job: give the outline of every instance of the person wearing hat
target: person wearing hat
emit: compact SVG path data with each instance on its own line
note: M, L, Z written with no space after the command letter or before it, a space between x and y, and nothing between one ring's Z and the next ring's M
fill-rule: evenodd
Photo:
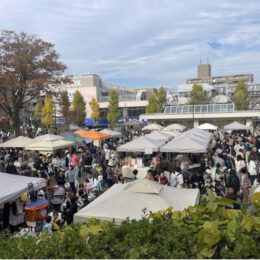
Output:
M28 197L27 198L27 193L25 192L17 199L12 203L10 208L9 223L9 227L12 234L19 231L19 227L22 227L24 222L25 210L24 210Z
M45 194L43 190L40 190L38 193L38 200L45 200Z

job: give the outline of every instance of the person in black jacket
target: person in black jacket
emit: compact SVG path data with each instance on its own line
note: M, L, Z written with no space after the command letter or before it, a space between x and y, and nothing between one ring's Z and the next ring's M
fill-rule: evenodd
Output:
M14 163L10 160L9 162L8 160L8 165L6 167L6 173L13 174L18 174L17 171L16 166L12 164Z
M204 179L200 171L197 171L196 173L191 176L190 182L192 186L192 188L200 188L198 189L202 190L204 186Z
M230 188L228 187L233 187L235 190L235 194L239 191L240 187L240 182L235 170L233 169L231 169L229 173L228 179L227 182L227 187Z
M77 203L77 197L73 195L70 196L70 201L67 206L66 209L66 214L65 212L66 216L67 224L69 225L73 223L74 218L74 214L77 213L78 207L76 201Z
M61 170L60 169L56 178L57 185L64 187L64 186L66 182L64 172Z

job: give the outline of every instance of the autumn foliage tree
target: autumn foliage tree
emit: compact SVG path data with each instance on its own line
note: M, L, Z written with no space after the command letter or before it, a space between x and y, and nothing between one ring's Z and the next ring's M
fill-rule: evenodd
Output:
M13 122L16 136L20 136L20 110L33 99L38 99L41 93L50 91L50 83L59 83L60 80L58 80L63 73L66 67L63 63L59 61L59 54L55 51L54 44L46 42L34 35L31 35L23 32L17 33L13 31L3 30L0 35L0 107L10 118Z
M52 96L48 94L45 98L44 103L44 105L42 109L42 123L48 128L52 127L53 126L55 122L54 115L54 109Z
M91 114L91 118L94 119L95 123L95 127L96 126L98 125L98 121L100 118L99 104L98 104L96 99L93 97L91 101L91 108L92 112Z
M35 107L34 116L34 124L36 127L36 129L41 121L42 117L42 101L40 100L39 99Z
M72 103L72 109L74 114L73 121L76 125L81 126L82 126L85 124L86 112L86 104L83 97L79 91L77 90L74 94L73 100Z

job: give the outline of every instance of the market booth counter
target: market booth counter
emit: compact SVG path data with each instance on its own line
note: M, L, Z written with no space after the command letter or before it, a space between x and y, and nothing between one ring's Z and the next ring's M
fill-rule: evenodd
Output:
M136 168L137 172L138 170L137 179L141 179L145 177L147 173L147 171L151 168L149 167L144 167L143 160L144 159L140 158L133 159L130 157L126 157L125 160L124 164L122 167L122 174L124 178L130 178L134 177L133 172Z
M48 214L48 200L40 200L30 204L25 207L26 215L26 223L29 229L35 229L35 233L36 232L40 231L44 220Z

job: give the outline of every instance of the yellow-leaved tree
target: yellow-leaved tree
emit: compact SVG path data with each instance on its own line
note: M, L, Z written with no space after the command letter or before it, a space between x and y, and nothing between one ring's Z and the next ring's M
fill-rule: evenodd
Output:
M91 108L92 112L91 114L91 118L94 119L95 124L93 125L97 126L98 125L98 121L100 118L99 104L98 104L96 99L93 97L91 101Z
M54 124L55 123L54 118L54 109L52 96L48 94L45 98L44 103L44 105L42 109L42 123L48 128L52 127Z

